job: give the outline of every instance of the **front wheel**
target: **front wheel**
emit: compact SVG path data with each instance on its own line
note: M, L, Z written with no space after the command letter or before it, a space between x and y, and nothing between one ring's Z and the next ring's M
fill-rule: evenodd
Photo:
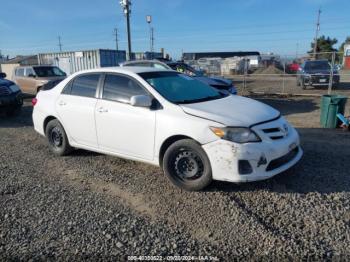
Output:
M203 189L211 183L212 179L212 173L209 159L200 145L192 139L183 139L172 144L166 151L163 160L163 169L165 174L174 185L188 191L197 191Z
M63 127L58 120L54 119L49 122L46 127L45 133L48 140L50 150L56 155L61 156L69 154L72 150L72 148L69 144L69 142L67 136Z

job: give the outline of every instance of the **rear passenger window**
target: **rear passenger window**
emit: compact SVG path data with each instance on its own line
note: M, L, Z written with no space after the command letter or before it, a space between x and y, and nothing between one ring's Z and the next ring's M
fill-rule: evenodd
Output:
M72 95L95 98L95 96L98 83L100 76L100 74L86 74L88 75L84 75L76 77L73 81L70 87L70 94Z
M130 98L135 95L147 95L147 92L134 80L124 76L117 75L107 74L105 78L104 86L103 90L103 94L102 98L104 99L121 102L128 103L130 102Z

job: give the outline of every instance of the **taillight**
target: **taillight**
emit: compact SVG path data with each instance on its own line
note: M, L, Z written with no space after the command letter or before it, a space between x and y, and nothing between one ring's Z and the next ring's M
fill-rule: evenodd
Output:
M37 98L33 98L31 102L32 102L32 106L35 106L36 105L38 101Z

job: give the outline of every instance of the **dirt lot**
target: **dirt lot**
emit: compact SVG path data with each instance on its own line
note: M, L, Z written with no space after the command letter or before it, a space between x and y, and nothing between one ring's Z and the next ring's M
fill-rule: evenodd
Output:
M318 124L319 114L319 99L306 97L281 100L269 97L260 100L277 107L299 130L305 154L301 162L294 168L268 181L239 185L217 182L203 192L185 192L171 186L159 168L113 157L79 150L66 157L58 158L50 154L45 139L34 132L31 119L32 108L27 103L20 116L12 119L0 117L0 260L11 259L27 259L44 260L48 259L75 260L86 259L125 260L128 255L162 255L165 260L167 255L210 256L229 261L235 256L245 259L266 259L273 260L279 258L300 259L349 259L350 227L350 160L350 132L320 129Z
M306 86L306 89L304 90L300 87L296 85L296 77L291 75L287 75L283 77L283 75L273 75L275 74L267 75L252 74L247 76L245 80L244 80L244 76L229 76L227 77L233 79L235 84L238 88L240 93L246 94L250 92L264 93L273 94L279 93L294 94L299 94L320 95L327 94L328 90L328 86ZM350 71L345 71L340 73L340 83L335 87L331 90L335 94L340 94L345 96L350 97ZM246 82L246 87L244 90L244 81Z

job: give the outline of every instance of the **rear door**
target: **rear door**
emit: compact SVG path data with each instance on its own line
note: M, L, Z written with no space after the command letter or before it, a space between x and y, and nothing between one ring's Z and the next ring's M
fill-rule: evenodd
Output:
M149 95L147 91L134 79L128 76L117 74L106 74L103 86L102 94L102 98L97 101L95 113L99 148L116 153L149 160L153 160L154 148L155 124L155 117L156 111L149 108L132 106L130 103L130 98L135 95Z
M95 126L94 112L97 100L96 98L97 88L100 80L101 74L95 73L88 73L76 77L71 81L67 85L63 90L56 103L56 109L59 115L65 129L74 141L79 144L85 146L96 148L98 147Z

